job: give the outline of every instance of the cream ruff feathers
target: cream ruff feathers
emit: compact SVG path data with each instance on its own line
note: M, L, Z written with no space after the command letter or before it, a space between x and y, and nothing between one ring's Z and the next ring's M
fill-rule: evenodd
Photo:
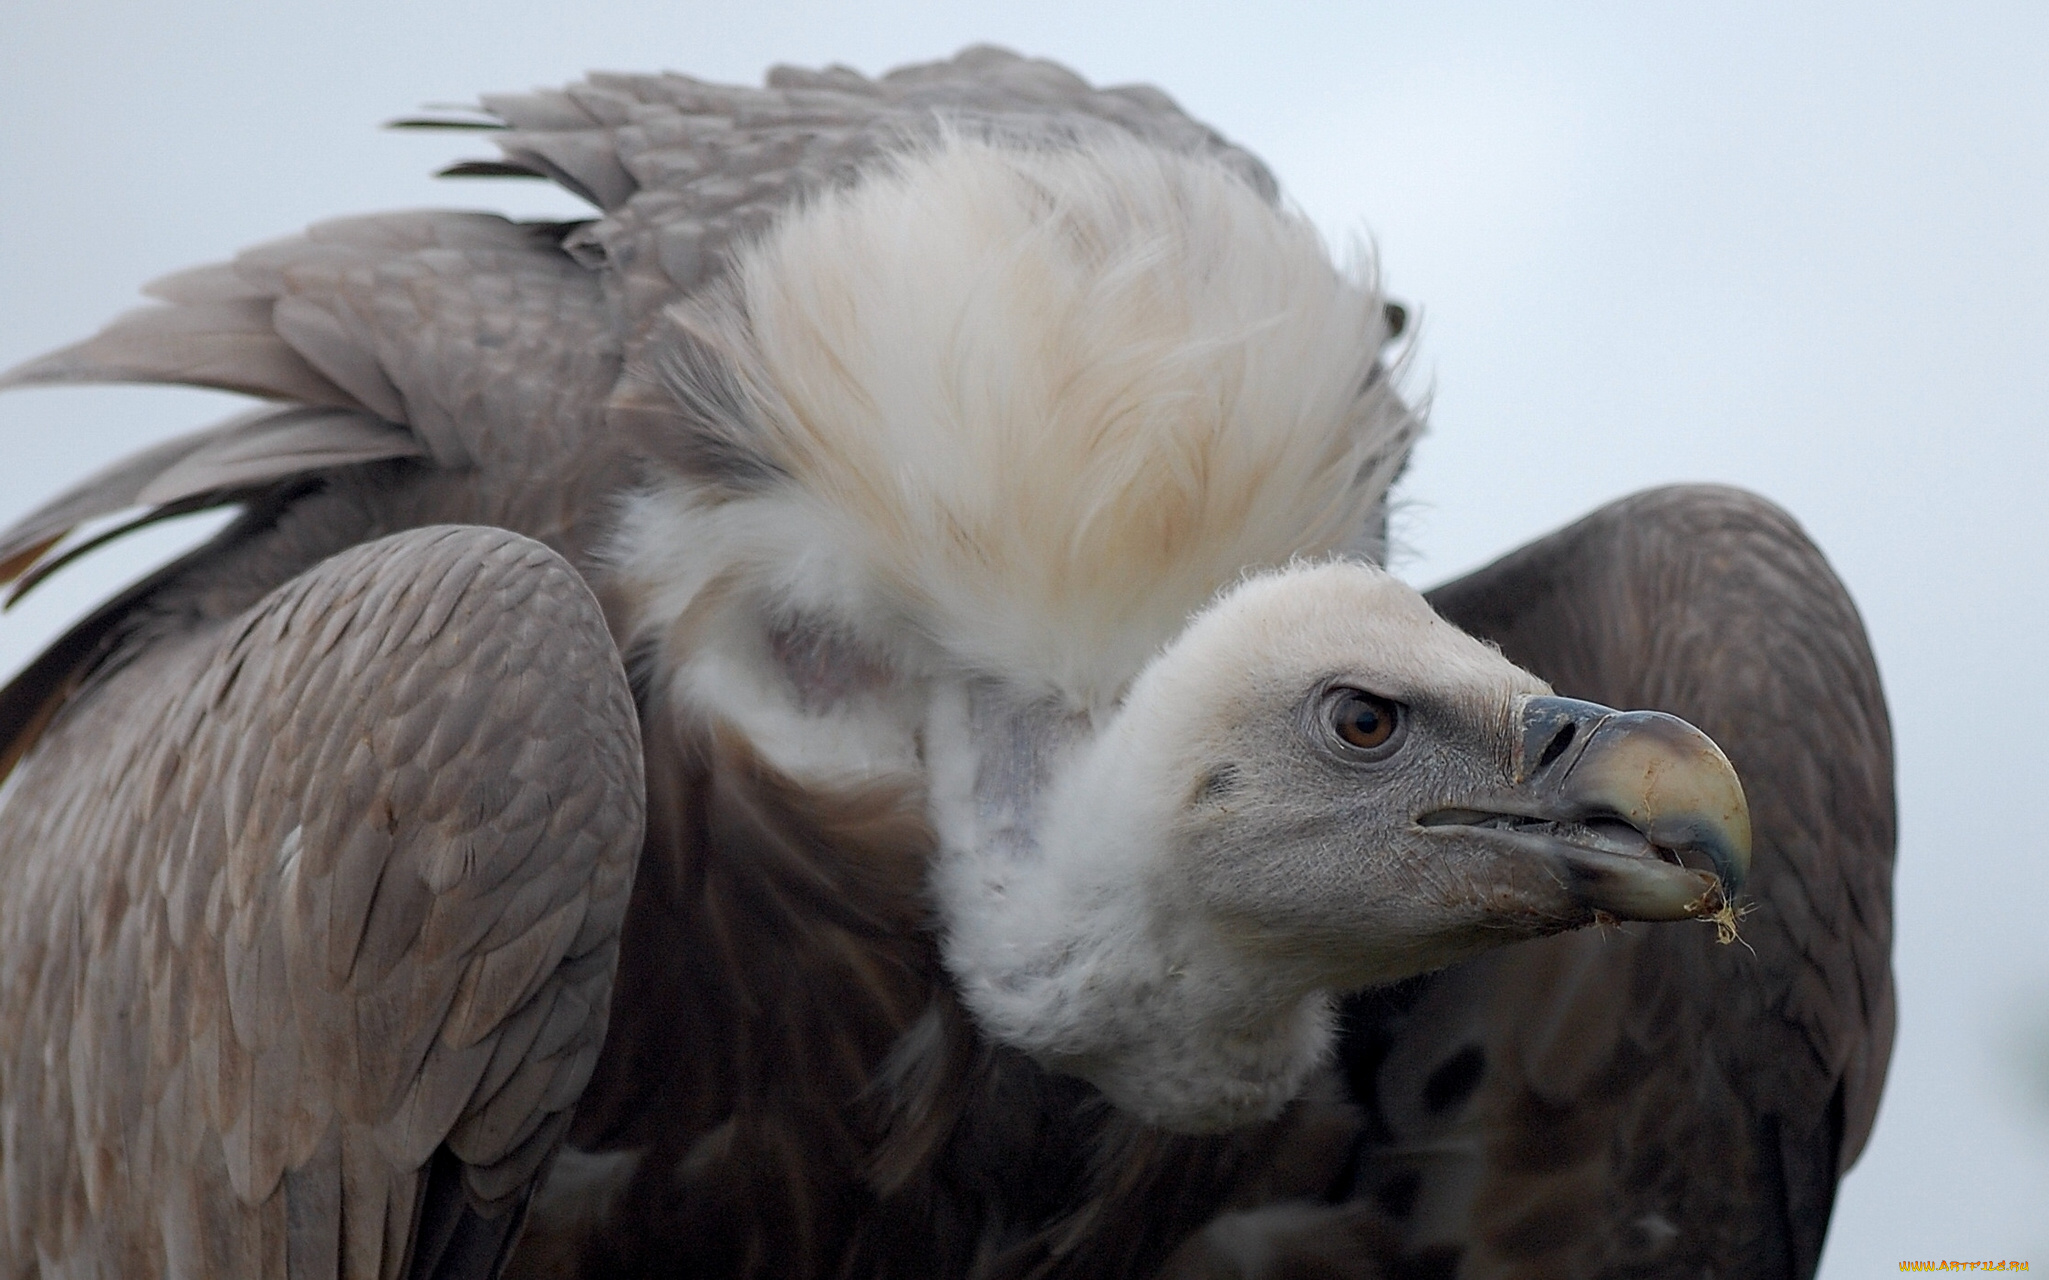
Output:
M1369 523L1419 426L1374 366L1387 335L1382 302L1369 276L1339 270L1305 218L1271 205L1220 163L1105 136L1073 149L1030 149L952 136L792 212L739 260L731 289L671 312L679 328L716 355L740 389L749 441L787 480L752 498L712 502L690 485L662 489L636 509L622 542L624 572L656 604L644 619L678 618L711 579L737 570L768 609L828 616L885 649L923 635L931 652L878 654L892 663L998 672L1079 706L1104 707L1216 592L1251 568L1378 543Z

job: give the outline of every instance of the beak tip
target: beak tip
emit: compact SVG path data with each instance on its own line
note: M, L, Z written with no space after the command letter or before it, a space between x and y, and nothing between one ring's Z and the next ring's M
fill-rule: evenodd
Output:
M1517 782L1550 797L1566 815L1609 813L1623 819L1653 845L1685 855L1692 852L1712 865L1712 872L1696 862L1682 868L1664 862L1662 871L1642 864L1620 878L1638 882L1621 897L1641 899L1642 918L1714 918L1727 910L1751 870L1752 830L1747 801L1735 769L1721 748L1702 730L1676 716L1652 711L1617 712L1600 705L1556 698L1528 698L1520 708L1523 731L1516 756Z
M1733 898L1748 878L1751 865L1752 840L1747 808L1738 787L1728 808L1709 816L1688 815L1667 828L1662 824L1652 824L1647 836L1655 844L1682 852L1697 851L1712 864L1713 872L1726 895ZM1733 788L1736 784L1732 769L1726 776Z

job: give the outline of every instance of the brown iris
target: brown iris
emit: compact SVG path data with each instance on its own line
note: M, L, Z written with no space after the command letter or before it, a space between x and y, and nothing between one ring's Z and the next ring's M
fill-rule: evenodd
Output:
M1399 719L1399 706L1392 701L1356 690L1340 690L1329 704L1330 723L1338 738L1349 746L1361 750L1375 750L1386 745L1394 735Z

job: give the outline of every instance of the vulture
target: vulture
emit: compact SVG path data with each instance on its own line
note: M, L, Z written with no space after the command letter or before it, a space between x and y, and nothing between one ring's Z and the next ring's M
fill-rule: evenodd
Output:
M1839 1179L1869 1135L1891 1045L1892 746L1861 621L1821 555L1786 514L1741 490L1693 485L1634 495L1425 596L1383 570L1388 494L1422 425L1399 391L1404 317L1365 265L1338 263L1261 163L1148 87L1096 88L1055 64L979 48L881 76L776 68L761 89L615 73L404 124L487 131L501 153L448 173L552 180L593 206L571 223L433 210L343 219L155 283L156 304L7 375L8 383L166 382L246 393L260 408L110 466L0 536L5 575L25 590L96 542L167 514L232 507L218 534L97 607L0 692L0 1277L1809 1277Z

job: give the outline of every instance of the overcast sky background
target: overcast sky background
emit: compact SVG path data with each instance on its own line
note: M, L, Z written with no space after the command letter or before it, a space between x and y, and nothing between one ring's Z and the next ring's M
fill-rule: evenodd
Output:
M1389 288L1421 312L1411 386L1432 392L1432 429L1402 490L1400 571L1420 586L1476 565L1609 499L1659 482L1713 480L1748 486L1786 505L1830 554L1868 620L1896 720L1902 824L1897 920L1902 1029L1874 1142L1844 1186L1821 1274L1833 1280L1893 1271L1901 1258L2049 1258L2049 868L2043 819L2049 559L2049 7L2039 3L1635 5L1041 3L1037 5L563 2L13 0L0 8L0 368L85 335L130 305L144 281L336 215L429 204L532 214L580 211L536 184L435 182L432 169L490 148L464 136L391 134L374 126L423 104L566 82L588 69L669 70L753 83L774 62L847 63L869 74L987 40L1061 60L1096 82L1150 81L1270 162L1289 193L1335 240L1363 233L1377 243ZM48 389L0 396L0 523L131 448L229 413L233 398L189 391ZM0 619L0 669L14 669L69 618L165 552L178 532L105 553Z

